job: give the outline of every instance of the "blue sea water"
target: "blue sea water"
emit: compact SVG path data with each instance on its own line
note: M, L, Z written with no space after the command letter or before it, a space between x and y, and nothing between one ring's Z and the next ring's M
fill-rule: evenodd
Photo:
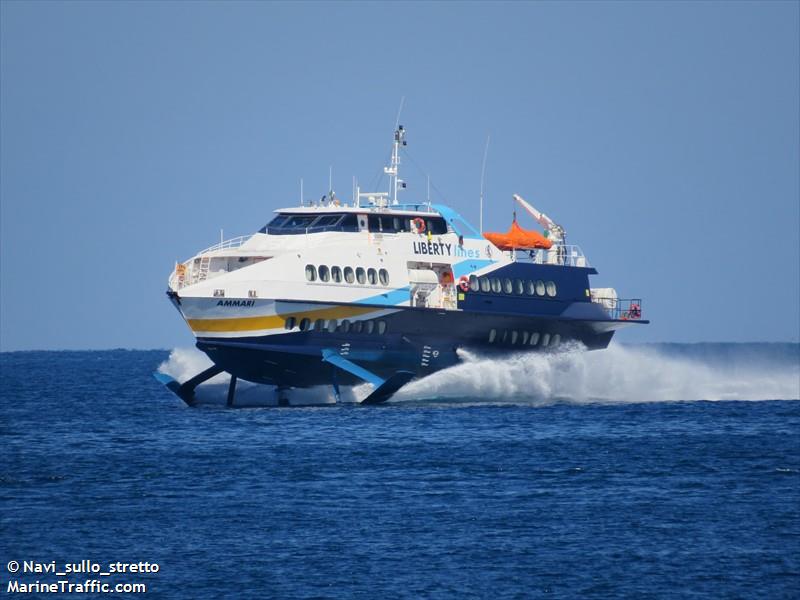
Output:
M498 363L468 356L468 364L419 382L386 406L225 409L221 398L190 409L151 378L153 370L199 370L203 360L188 351L31 352L1 354L0 579L4 593L10 580L7 561L158 562L160 572L107 578L116 582L145 582L150 597L379 598L612 598L799 598L800 590L800 347L796 344L704 345L618 346L603 352L515 358ZM51 582L64 578L30 574L17 580Z

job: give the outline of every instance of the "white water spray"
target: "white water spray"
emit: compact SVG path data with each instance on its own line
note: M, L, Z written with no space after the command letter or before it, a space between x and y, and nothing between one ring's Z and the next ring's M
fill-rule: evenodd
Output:
M800 367L784 364L771 369L769 365L727 364L670 356L655 347L627 347L612 345L606 350L588 352L576 345L557 353L519 354L501 358L488 358L462 353L463 363L409 384L395 396L397 400L415 398L476 398L525 403L544 404L560 401L579 403L623 403L710 400L763 400L800 398Z
M582 403L625 403L712 400L761 400L800 399L800 364L789 359L775 363L747 358L726 361L671 355L658 346L621 346L612 344L607 350L588 352L575 344L557 353L519 354L496 358L488 358L462 351L460 355L464 362L406 385L392 398L392 402L432 399L466 400L472 403L506 403L544 405L559 402ZM212 365L207 357L194 348L176 348L158 369L182 382ZM241 382L237 392L237 403L247 403L248 398L272 401L271 388ZM196 389L201 400L212 395L224 400L229 376L223 374ZM329 386L321 386L305 392L296 390L303 398L302 403L331 402ZM342 387L343 401L357 401L371 392L371 386L364 384L351 389Z

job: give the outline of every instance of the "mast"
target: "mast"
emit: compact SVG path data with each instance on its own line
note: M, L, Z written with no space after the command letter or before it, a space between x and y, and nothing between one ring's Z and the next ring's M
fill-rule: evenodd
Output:
M399 155L400 146L406 146L405 135L405 131L403 125L398 125L395 131L390 167L384 167L384 172L389 175L390 193L393 205L398 204L398 190L406 188L406 184L403 180L399 178L399 166L400 162Z
M480 191L480 206L479 213L480 211L479 222L479 231L482 235L483 231L483 215L484 193L484 180L486 163L488 152L490 137L488 133L483 157L481 172Z

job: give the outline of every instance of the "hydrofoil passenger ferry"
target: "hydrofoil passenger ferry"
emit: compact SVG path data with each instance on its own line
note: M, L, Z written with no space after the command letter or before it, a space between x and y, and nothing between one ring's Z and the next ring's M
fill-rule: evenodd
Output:
M363 193L357 188L349 205L332 195L314 204L279 209L271 221L252 235L221 242L176 265L169 278L167 294L195 336L197 347L210 357L213 366L182 384L160 373L156 376L188 404L193 404L196 386L223 371L232 375L227 402L233 405L237 379L275 386L278 405L288 405L291 389L330 384L338 400L340 385L371 384L375 387L362 403L373 404L385 401L407 382L457 363L459 348L490 354L549 351L568 341L578 341L589 349L605 348L618 328L643 323L640 299L619 299L614 289L591 289L588 276L597 273L577 246L567 245L564 229L516 194L514 198L544 229L544 235L522 229L515 219L508 233L480 233L453 209L441 204L399 202L398 197L405 186L398 174L405 133L402 125L395 130L391 163L384 170L390 183L388 192Z

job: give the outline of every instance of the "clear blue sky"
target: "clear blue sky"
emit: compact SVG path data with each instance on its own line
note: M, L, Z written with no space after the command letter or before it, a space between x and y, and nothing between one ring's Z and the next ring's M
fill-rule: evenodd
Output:
M408 130L409 151L449 202L477 224L480 166L486 134L491 133L486 186L486 229L503 231L510 222L511 193L518 192L563 224L599 271L594 287L615 286L622 296L642 296L651 326L619 335L626 341L797 341L800 327L800 123L800 16L797 2L363 3L1 2L0 102L1 284L0 349L149 348L191 344L190 334L163 294L173 263L218 240L220 227L228 237L254 231L268 220L271 209L295 203L301 176L308 198L325 194L330 164L339 195L349 196L353 174L367 186L385 161L400 97L406 98L402 121ZM408 199L425 198L425 177L407 163Z

